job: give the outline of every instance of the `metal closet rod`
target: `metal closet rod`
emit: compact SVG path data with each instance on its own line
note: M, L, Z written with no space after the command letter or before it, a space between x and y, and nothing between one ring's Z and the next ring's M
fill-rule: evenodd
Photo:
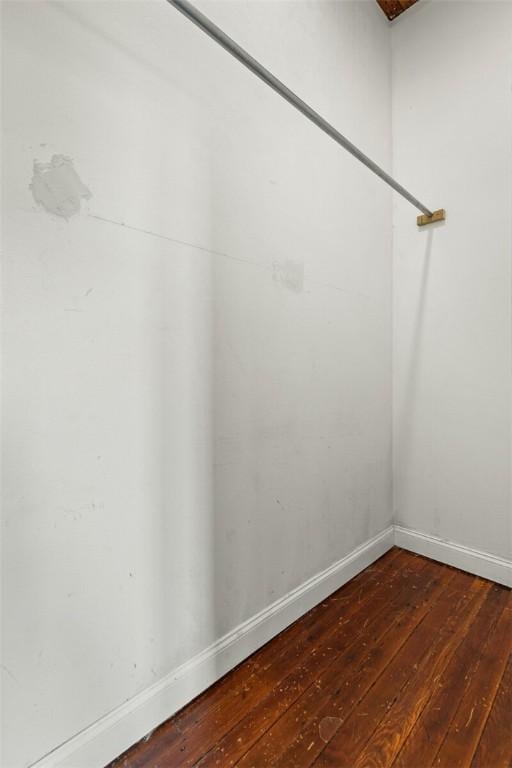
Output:
M241 47L187 0L166 0L169 4L173 6L234 57L306 117L378 176L425 215L417 218L417 224L421 225L444 219L444 210L433 212L410 193L322 117Z

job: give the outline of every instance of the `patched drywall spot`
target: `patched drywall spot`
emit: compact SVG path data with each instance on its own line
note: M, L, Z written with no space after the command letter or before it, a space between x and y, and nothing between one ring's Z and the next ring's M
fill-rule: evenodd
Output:
M338 717L324 717L321 721L319 725L319 735L322 740L326 743L330 741L337 731L342 724L342 720Z
M274 261L273 266L273 279L281 285L285 287L289 290L295 293L300 293L303 291L304 279L304 264L301 262L295 262L291 260L287 260L283 262Z
M49 163L34 161L33 178L30 186L35 202L43 207L48 212L67 219L80 212L81 200L91 198L91 193L78 176L71 158L63 155L54 155Z

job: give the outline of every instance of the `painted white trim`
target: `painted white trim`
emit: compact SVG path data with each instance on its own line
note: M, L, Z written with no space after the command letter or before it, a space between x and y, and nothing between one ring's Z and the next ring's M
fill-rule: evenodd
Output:
M79 733L44 757L33 764L33 768L101 768L143 737L200 693L318 603L370 565L394 545L394 528L390 526L320 573L314 576L230 632L218 641L160 680Z
M414 530L398 525L394 525L395 537L395 544L400 547L482 577L507 586L512 587L512 561Z

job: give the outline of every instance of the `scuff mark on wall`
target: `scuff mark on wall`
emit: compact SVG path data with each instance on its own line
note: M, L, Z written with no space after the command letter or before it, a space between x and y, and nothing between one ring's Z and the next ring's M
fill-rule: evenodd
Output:
M285 287L289 290L295 293L302 293L304 284L304 266L303 262L295 262L291 260L287 260L283 262L273 261L273 279L281 285Z
M2 664L0 667L13 681L19 685L20 685L19 681L16 676L12 673L8 667Z
M34 161L33 176L30 186L35 202L43 207L48 212L67 219L80 212L82 198L87 199L91 198L91 193L78 176L71 158L64 155L54 155L49 163Z

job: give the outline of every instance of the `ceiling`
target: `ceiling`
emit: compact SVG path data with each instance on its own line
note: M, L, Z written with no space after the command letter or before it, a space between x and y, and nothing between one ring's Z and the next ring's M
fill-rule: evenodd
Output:
M377 0L379 5L389 20L393 20L410 7L415 4L418 0Z

